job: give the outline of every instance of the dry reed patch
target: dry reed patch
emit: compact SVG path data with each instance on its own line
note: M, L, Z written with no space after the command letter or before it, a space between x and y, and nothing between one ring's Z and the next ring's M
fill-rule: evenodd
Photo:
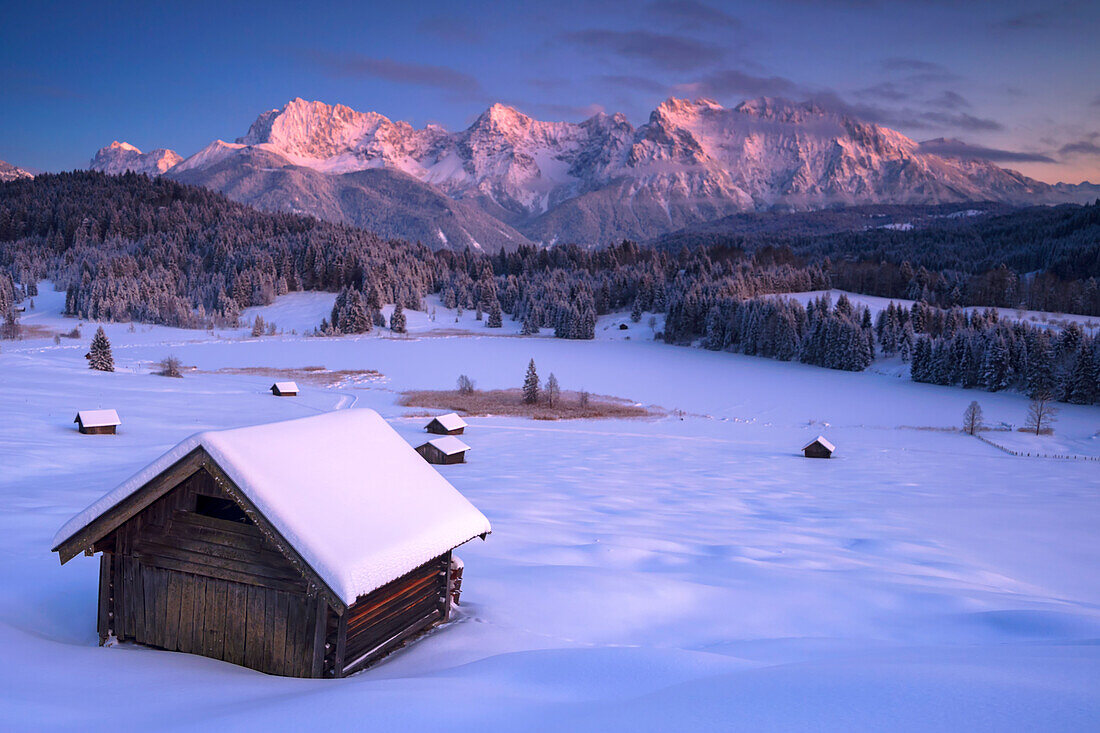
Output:
M227 367L216 370L212 373L263 376L278 380L292 380L324 387L350 386L383 379L384 375L378 371L369 369L355 370L329 370L322 366L305 366L294 368L251 367Z
M587 406L581 406L579 392L563 392L558 402L553 407L543 402L532 404L524 403L521 389L503 390L476 390L471 393L462 393L456 390L413 390L402 393L400 404L404 406L453 411L470 416L496 415L501 416L518 416L541 420L608 418L633 418L654 417L664 415L661 411L639 405L625 399L601 395L590 395Z

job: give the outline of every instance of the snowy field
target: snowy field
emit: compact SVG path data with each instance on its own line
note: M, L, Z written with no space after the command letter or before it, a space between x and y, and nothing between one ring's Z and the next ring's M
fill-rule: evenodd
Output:
M647 314L638 325L623 316L603 318L591 343L517 336L517 323L495 332L438 306L436 318L409 312L410 336L303 337L331 307L332 295L293 294L258 312L284 330L281 336L249 339L247 329L215 334L145 326L107 325L119 372L90 372L83 357L95 326L84 323L81 340L42 338L2 344L0 415L0 729L117 730L122 707L130 729L277 729L395 725L408 730L1098 730L1100 718L1100 462L1017 458L953 431L969 401L979 399L988 422L1020 425L1028 405L1023 397L911 383L886 369L858 374L653 343ZM670 411L653 420L545 422L489 417L469 420L470 464L439 468L492 522L494 533L459 550L466 564L462 605L454 621L360 675L336 681L275 678L218 661L127 645L99 648L94 626L99 562L79 556L62 568L48 546L54 533L69 517L193 432L361 407L379 410L411 442L421 440L423 421L395 403L401 390L451 388L461 372L484 388L517 387L532 356L544 379L554 371L563 387L621 396ZM219 368L295 368L378 369L383 378L334 388L306 384L296 400L270 397L270 376L218 373ZM1100 408L1064 405L1044 452L1100 456ZM79 436L71 422L77 409L116 408L123 422L117 436ZM64 297L45 288L22 323L64 332L76 324L58 315ZM839 447L832 461L803 460L798 449L821 432ZM175 380L150 375L150 365L171 353L196 369Z

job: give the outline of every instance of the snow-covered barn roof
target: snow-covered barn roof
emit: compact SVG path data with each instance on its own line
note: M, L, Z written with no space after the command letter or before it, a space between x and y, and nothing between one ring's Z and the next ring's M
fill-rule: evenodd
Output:
M835 446L823 436L820 435L805 445L801 450L805 450L815 443L819 443L820 444L831 452L835 452Z
M115 409L100 409L98 410L82 410L78 412L73 422L78 422L86 428L116 426L122 424Z
M450 431L459 429L463 429L469 425L457 414L453 412L434 417L433 420L439 423L445 430Z
M464 452L471 448L458 438L454 436L444 436L427 441L427 443L435 447L448 456Z
M299 390L295 381L282 381L280 382L275 382L273 386L275 388L280 392L286 393L291 392L298 392Z
M491 531L488 519L434 469L372 409L352 409L276 423L196 434L185 440L67 522L54 536L54 550L200 446L323 581L346 604L465 542Z

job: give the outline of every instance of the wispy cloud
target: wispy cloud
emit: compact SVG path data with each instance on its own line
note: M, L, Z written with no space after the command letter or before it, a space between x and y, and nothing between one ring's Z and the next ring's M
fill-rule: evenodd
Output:
M947 157L954 157L978 159L994 162L1009 162L1013 163L1028 162L1043 162L1052 163L1056 161L1048 155L1040 153L1013 151L969 144L958 140L941 138L920 142L919 152Z
M892 74L905 74L907 79L911 81L950 81L958 79L958 75L939 63L931 62L925 60L905 57L893 57L882 60L881 67Z
M428 34L444 41L462 43L478 43L484 41L485 35L482 29L468 18L456 16L441 16L428 17L417 24L417 30L422 33Z
M938 96L929 101L930 104L942 108L952 110L956 110L971 107L969 101L959 94L950 90L945 90Z
M481 85L473 76L448 67L405 62L387 58L378 58L357 54L341 54L319 51L311 51L306 54L308 58L334 76L373 78L400 83L441 89L471 95L483 95L484 91Z
M605 29L587 29L563 34L560 38L566 42L589 51L599 53L610 53L632 61L641 61L658 68L673 71L691 71L717 62L725 55L721 49L688 36L655 33L640 30L620 31Z
M709 5L691 0L659 0L647 4L647 9L656 16L677 23L682 27L693 28L720 28L728 30L741 27L741 21L737 18L724 11Z
M1059 154L1067 157L1090 156L1100 156L1100 146L1097 142L1100 137L1100 133L1092 133L1084 139L1068 143L1059 148Z
M725 69L708 74L694 82L677 86L675 89L678 93L719 97L731 95L756 96L793 96L803 94L801 87L790 79L779 76L763 76L750 74L734 69Z
M928 111L920 114L919 118L923 121L944 127L972 131L999 131L1005 129L1001 123L988 118L984 118L961 112L938 112Z
M650 78L632 75L602 75L595 78L599 83L612 88L623 88L653 94L667 94L669 90L668 85Z

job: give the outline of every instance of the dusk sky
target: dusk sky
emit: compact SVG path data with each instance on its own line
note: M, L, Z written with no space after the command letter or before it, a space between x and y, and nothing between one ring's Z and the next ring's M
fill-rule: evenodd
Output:
M0 159L36 170L83 168L97 149L117 139L148 149L167 146L187 157L214 139L242 136L259 113L299 96L376 112L420 126L435 121L452 130L466 126L492 102L504 102L542 119L580 120L599 110L624 112L636 125L666 96L708 97L730 106L759 95L818 100L924 140L948 136L978 147L977 154L1045 181L1100 180L1100 2L984 2L840 0L708 3L684 0L528 3L510 2L320 3L237 2L139 3L4 3L0 15Z

